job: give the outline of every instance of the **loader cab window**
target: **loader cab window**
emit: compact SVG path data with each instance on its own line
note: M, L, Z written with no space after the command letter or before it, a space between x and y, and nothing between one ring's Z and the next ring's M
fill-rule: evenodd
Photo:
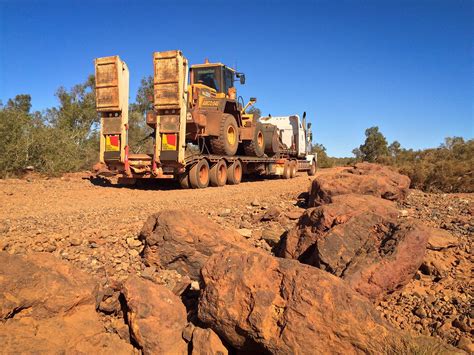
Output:
M227 93L229 89L229 88L234 87L234 75L232 71L226 67L223 67L224 86L224 91L222 92Z
M219 67L212 67L210 68L194 68L193 71L194 79L194 83L200 83L214 89L218 92L220 92L219 77Z

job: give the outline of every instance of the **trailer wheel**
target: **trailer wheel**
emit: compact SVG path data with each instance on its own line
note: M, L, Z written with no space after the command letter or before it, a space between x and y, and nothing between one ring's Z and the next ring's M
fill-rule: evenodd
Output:
M291 164L289 160L286 160L284 164L284 168L282 177L283 179L287 179L291 178Z
M314 161L313 159L310 170L308 170L308 175L310 176L314 176L316 172L317 168L315 159Z
M219 136L215 137L210 137L210 143L211 149L213 154L220 155L227 155L232 156L236 154L238 148L239 140L239 129L235 117L229 114L224 114L221 123L220 127Z
M251 156L255 156L260 157L264 155L265 151L265 139L262 124L258 122L256 123L253 139L250 141L244 141L243 143L245 154Z
M188 172L187 172L178 176L178 180L181 187L181 188L185 189L189 189L190 187L189 176Z
M189 180L191 188L195 189L200 188L206 188L209 184L209 165L206 159L202 159L192 167L189 172Z
M298 161L294 160L290 162L290 178L292 178L296 177L297 169L297 162Z
M225 160L221 159L211 167L210 172L210 182L211 186L217 186L215 187L223 186L226 184L227 180L227 166Z
M242 178L243 169L242 168L242 164L239 160L235 160L228 168L227 173L227 183L231 185L236 185L240 183Z

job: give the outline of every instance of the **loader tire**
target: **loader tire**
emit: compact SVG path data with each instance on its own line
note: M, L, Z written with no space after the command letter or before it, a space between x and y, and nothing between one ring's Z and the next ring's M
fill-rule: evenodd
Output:
M195 189L202 188L206 188L209 184L209 165L206 159L201 159L190 169L189 174L189 180L191 188Z
M249 156L255 156L260 157L264 155L265 151L265 141L263 129L262 125L258 122L255 127L254 135L252 141L243 141L244 150L245 154Z
M235 160L232 164L230 164L227 170L227 183L231 185L237 185L241 182L243 171L242 164L239 160Z
M229 114L224 114L221 122L219 136L215 137L211 137L209 138L212 153L218 155L223 155L232 156L236 154L238 148L239 142L239 129L235 117Z
M225 185L227 181L227 165L225 161L226 160L221 159L211 167L210 172L210 182L211 186L219 187Z

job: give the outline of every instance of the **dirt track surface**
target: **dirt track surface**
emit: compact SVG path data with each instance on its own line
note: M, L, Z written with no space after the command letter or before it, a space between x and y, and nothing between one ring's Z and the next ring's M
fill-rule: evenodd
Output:
M306 174L301 174L293 180L276 179L244 182L239 185L195 190L183 190L173 184L149 184L140 188L131 187L99 186L77 175L60 179L38 180L0 180L0 211L1 233L13 236L28 233L24 236L48 234L72 235L78 233L84 236L89 233L116 233L118 229L122 233L136 233L148 216L162 209L187 209L211 215L227 208L234 212L246 207L256 198L262 203L271 204L282 200L295 199L309 187L310 179Z
M301 173L293 180L273 179L243 182L239 185L197 190L181 190L178 185L170 183L153 184L137 187L102 186L90 180L88 174L72 174L59 179L41 179L37 178L23 179L0 180L0 248L12 253L22 254L31 251L40 251L51 252L63 259L69 260L78 266L100 276L123 279L130 273L144 268L136 252L131 250L131 242L127 245L127 238L136 238L143 224L148 216L163 209L188 209L208 216L225 226L237 228L242 227L242 215L273 206L277 206L283 210L304 210L297 206L299 195L307 191L311 180L306 173ZM257 199L258 206L250 206ZM139 246L133 246L136 250L140 251ZM248 228L251 221L246 221Z

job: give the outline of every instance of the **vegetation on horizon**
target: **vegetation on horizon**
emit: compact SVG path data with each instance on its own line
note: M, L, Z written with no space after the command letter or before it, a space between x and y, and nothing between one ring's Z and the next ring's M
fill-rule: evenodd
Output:
M48 108L42 112L36 111L31 113L31 96L26 94L18 95L11 99L4 105L0 101L0 149L3 153L0 157L0 178L20 176L30 169L40 173L51 176L57 176L63 173L90 169L98 158L99 134L99 118L95 106L95 78L91 74L84 83L73 86L70 90L60 87L56 93L59 103L58 107ZM152 130L146 125L144 114L151 106L153 78L149 77L143 79L137 94L135 102L130 104L129 113L129 122L130 130L129 141L135 152L142 151L151 146L153 140L149 136Z
M393 166L397 168L400 172L409 176L411 180L411 187L432 192L440 191L447 192L474 192L474 178L473 174L474 160L474 140L470 139L466 141L461 137L447 137L439 147L420 150L402 148L398 141L394 141L389 145L384 135L380 132L378 127L371 127L365 130L366 139L363 144L353 150L354 158L332 158L327 155L325 147L320 144L315 144L312 149L318 153L319 167L326 167L350 165L363 161Z

